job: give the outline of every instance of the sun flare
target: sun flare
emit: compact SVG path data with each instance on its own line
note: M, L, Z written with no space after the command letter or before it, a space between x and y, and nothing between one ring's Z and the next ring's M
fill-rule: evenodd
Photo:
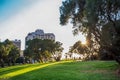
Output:
M85 39L83 42L82 40L82 44L85 45L87 43Z

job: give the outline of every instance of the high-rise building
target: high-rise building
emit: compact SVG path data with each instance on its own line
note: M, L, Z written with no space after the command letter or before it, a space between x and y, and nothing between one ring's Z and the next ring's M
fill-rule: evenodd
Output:
M36 39L36 38L44 40L44 39L55 40L55 35L52 33L44 33L44 31L40 29L38 29L34 32L28 33L28 34L25 39L25 42L31 40ZM25 49L27 47L26 43L25 45Z
M36 38L44 40L45 39L55 40L55 35L52 33L44 33L44 31L40 29L38 29L34 32L28 33L28 34L25 39L26 41L35 39Z

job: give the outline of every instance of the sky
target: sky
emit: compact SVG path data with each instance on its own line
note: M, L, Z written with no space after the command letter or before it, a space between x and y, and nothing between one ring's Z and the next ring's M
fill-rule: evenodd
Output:
M68 52L70 46L72 46L76 41L80 40L84 42L85 42L85 40L84 36L80 34L77 36L73 36L72 31L72 24L64 25L66 26L62 26L58 23L60 23L59 18L60 17L59 8L62 4L62 0L0 0L0 37L1 41L4 41L6 39L14 40L16 39L20 39L22 42L22 50L24 49L25 43L25 38L29 32L33 32L37 29L41 29L44 30L45 33L54 33L56 37L56 41L59 41L63 43L64 51L62 52Z

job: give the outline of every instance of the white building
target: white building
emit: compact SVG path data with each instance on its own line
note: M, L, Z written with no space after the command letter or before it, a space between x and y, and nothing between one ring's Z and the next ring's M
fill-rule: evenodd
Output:
M44 40L45 39L55 40L55 35L52 33L44 33L44 31L40 29L38 29L34 32L28 33L28 34L25 39L26 41L35 39L36 38Z
M40 29L38 29L34 32L28 33L28 34L25 39L25 42L31 40L36 39L36 38L44 40L45 39L55 40L55 35L52 33L44 33L44 31ZM25 49L27 47L26 43L25 45Z

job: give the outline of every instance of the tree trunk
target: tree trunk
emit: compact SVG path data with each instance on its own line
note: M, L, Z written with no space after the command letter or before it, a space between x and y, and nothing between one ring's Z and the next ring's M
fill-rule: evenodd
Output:
M12 60L12 64L14 67L15 63L15 60Z
M4 63L3 59L0 59L1 67L4 67Z
M40 62L43 63L43 61L40 57Z
M10 62L6 63L9 65L7 66L10 66Z

